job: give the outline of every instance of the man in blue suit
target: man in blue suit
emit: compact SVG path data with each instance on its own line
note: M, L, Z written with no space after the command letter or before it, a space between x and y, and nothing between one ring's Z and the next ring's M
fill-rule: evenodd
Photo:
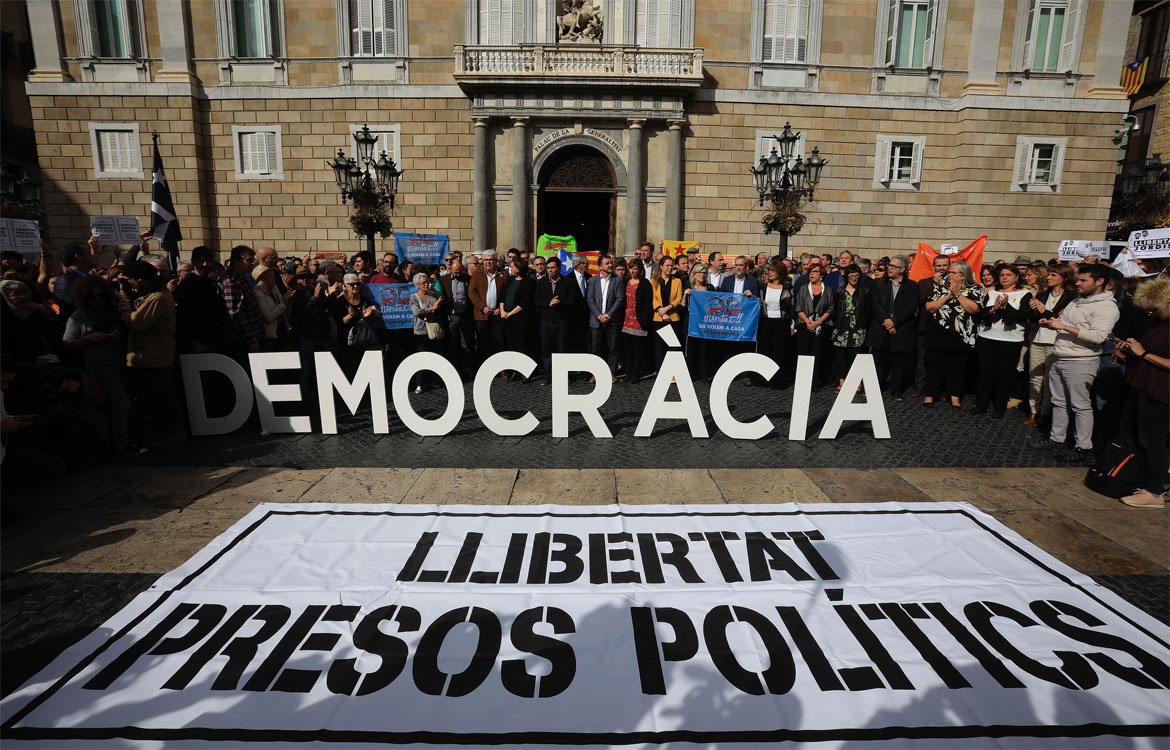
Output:
M749 296L759 296L759 283L755 276L748 273L748 257L740 255L734 262L734 274L728 274L721 280L720 291L727 293L740 293Z
M606 254L599 260L599 275L590 278L587 283L586 298L590 336L590 350L592 354L605 358L609 366L612 378L616 379L618 360L618 337L624 324L626 302L625 285L622 279L614 274L614 258Z

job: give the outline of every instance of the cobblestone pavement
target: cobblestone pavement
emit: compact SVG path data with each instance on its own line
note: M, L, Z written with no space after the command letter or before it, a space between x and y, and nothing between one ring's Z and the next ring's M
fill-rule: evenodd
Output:
M368 405L355 416L339 421L338 434L261 435L258 422L252 422L231 435L200 438L135 459L139 463L160 466L175 465L319 468L338 466L365 467L543 468L834 467L869 468L910 467L1035 467L1064 465L1056 453L1029 449L1025 443L1039 433L1023 425L1024 414L1011 408L1003 420L971 414L971 404L959 410L943 402L927 408L915 397L885 403L892 439L874 440L868 423L846 422L835 440L820 440L816 437L837 395L831 387L815 391L810 402L808 440L787 440L793 389L775 390L732 384L728 399L734 418L746 422L767 414L776 425L775 431L757 441L733 440L719 432L710 418L708 385L695 386L712 437L705 440L691 439L685 420L660 421L649 439L633 436L653 383L649 379L636 384L617 383L601 412L614 438L595 440L580 416L570 417L568 438L552 439L550 387L498 381L493 386L493 404L502 417L515 418L530 410L541 422L535 431L525 437L500 437L489 432L477 418L468 383L463 421L447 437L426 439L406 430L391 406L388 435L374 435ZM447 392L441 389L410 396L417 414L434 419L447 407ZM594 385L581 382L571 384L570 393L587 393ZM347 412L339 405L338 416Z

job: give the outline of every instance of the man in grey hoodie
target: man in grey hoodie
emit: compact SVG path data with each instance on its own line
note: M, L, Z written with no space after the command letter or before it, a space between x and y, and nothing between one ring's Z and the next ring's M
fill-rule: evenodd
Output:
M1056 449L1064 444L1070 420L1075 424L1076 446L1066 457L1067 462L1093 465L1092 447L1093 419L1091 388L1096 377L1103 345L1119 318L1119 310L1113 295L1105 289L1108 269L1104 266L1082 264L1077 270L1076 286L1079 296L1065 307L1060 316L1042 319L1039 325L1058 332L1052 349L1055 359L1048 376L1053 409L1050 437L1046 440L1041 439L1036 447Z

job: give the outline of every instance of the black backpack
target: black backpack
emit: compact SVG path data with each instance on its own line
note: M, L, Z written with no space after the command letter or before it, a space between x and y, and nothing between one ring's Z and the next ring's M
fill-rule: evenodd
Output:
M1105 449L1101 451L1094 466L1089 469L1084 479L1085 486L1097 493L1118 499L1133 493L1134 489L1141 486L1144 476L1144 459L1132 446L1122 442L1111 442Z

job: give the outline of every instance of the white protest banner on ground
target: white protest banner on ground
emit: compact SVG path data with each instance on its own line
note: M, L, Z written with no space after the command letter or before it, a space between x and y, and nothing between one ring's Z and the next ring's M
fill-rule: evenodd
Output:
M141 242L141 231L138 217L132 216L93 216L90 220L91 233L103 244L122 245L131 245Z
M1132 232L1129 236L1128 243L1134 259L1170 257L1170 228L1166 229L1151 229Z
M5 226L3 238L5 243L4 250L11 250L24 253L38 253L42 250L39 224L36 220L13 219L2 219Z
M1170 727L1170 629L965 503L828 504L741 506L446 506L262 504L0 703L4 746L108 747L133 741L190 747L353 746L360 743L582 745L683 742L706 744L808 742L1027 747L1163 746Z
M1064 240L1059 243L1058 250L1058 259L1062 261L1080 262L1089 257L1096 257L1108 262L1110 253L1110 245L1109 241Z

